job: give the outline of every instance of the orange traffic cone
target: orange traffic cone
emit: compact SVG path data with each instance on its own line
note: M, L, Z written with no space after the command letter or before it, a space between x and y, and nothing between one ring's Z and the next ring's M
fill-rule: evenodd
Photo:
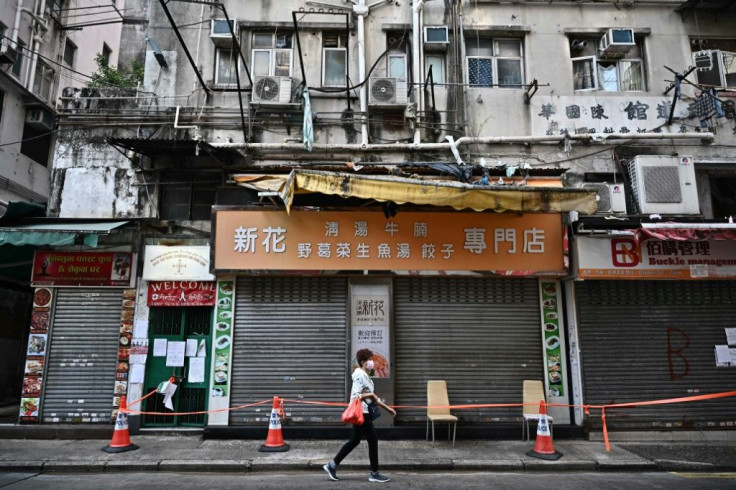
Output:
M131 443L129 431L127 413L124 412L127 408L127 401L126 396L122 396L111 443L101 450L108 453L116 453L134 450L138 449L139 447Z
M287 451L290 449L289 445L284 443L281 428L280 414L283 414L283 401L280 402L278 396L274 396L273 404L269 422L269 429L266 441L259 449L260 452L282 452Z
M557 451L556 451L554 447L547 417L546 404L544 400L540 400L540 404L539 417L535 445L534 449L526 453L529 456L547 460L558 460L563 454Z

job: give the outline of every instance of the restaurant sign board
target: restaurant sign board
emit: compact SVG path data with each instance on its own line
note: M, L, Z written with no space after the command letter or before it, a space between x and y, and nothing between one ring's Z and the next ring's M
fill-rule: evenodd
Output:
M216 209L214 218L215 228L214 270L219 272L261 270L302 270L307 271L348 270L455 271L473 271L494 272L505 275L523 275L541 272L563 273L563 228L560 214L507 214L443 212L438 213L400 212L394 217L386 218L382 212L362 211L329 212L293 211L289 214L283 211Z
M216 297L216 283L213 281L153 281L148 284L147 306L152 307L165 307L214 306Z
M73 252L35 251L31 282L33 286L87 286L128 287L133 285L135 263L134 254L127 252Z
M216 278L210 273L210 246L176 246L146 245L145 250L143 272L143 279L150 281L212 281Z
M577 237L578 277L582 279L672 279L687 280L710 279L736 279L736 248L731 240L706 240L692 241L648 239L637 240L634 236L623 235L616 237Z

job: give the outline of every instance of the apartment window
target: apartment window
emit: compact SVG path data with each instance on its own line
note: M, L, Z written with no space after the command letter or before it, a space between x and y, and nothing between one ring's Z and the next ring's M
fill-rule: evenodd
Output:
M211 209L215 202L216 190L222 181L219 174L206 173L169 172L162 175L159 183L160 187L160 219L197 220L211 220Z
M720 87L736 87L736 39L692 39L691 43L693 51L693 60L697 75L698 83L705 85Z
M40 58L37 62L35 75L33 83L33 92L42 98L48 101L51 97L51 92L54 79L54 70Z
M73 68L76 56L77 48L71 40L67 38L65 42L63 57L63 62L68 68Z
M102 51L102 55L103 61L105 65L109 65L111 56L112 54L112 49L105 43L103 43Z
M18 44L17 49L14 50L15 54L15 61L13 64L11 71L17 78L21 77L22 66L24 57L26 53L25 49L25 45L22 41L18 40L17 43Z
M466 66L469 85L474 86L517 88L523 86L523 54L521 40L513 39L500 39L470 34L466 41Z
M608 57L598 50L598 38L573 38L571 44L573 79L573 88L577 91L609 91L613 92L632 91L645 91L644 70L644 62L641 56L642 51L640 41L636 40L636 45L629 48L628 52Z
M325 32L323 35L323 56L322 85L325 87L346 87L347 61L347 35Z
M435 55L425 54L425 73L428 75L431 67L432 73L432 79L435 84L445 84L445 75L444 56L440 55Z
M254 33L252 40L252 67L251 71L254 76L282 76L287 77L291 76L293 52L292 45L292 34Z
M215 71L215 84L220 86L225 85L237 86L237 75L235 71L239 63L237 57L237 52L231 48L216 48Z

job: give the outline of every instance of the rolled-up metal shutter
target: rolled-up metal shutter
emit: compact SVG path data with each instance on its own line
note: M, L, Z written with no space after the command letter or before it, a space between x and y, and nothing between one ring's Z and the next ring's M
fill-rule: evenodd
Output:
M345 403L347 364L347 282L344 278L304 277L240 277L237 284L232 367L231 407L279 396L286 399ZM291 403L286 402L286 414L292 424L314 424L339 422L343 408ZM230 417L230 425L262 424L270 415L270 405L263 407L232 411Z
M116 368L120 331L122 300L122 289L58 288L55 293L56 297L52 322L42 405L42 421L49 423L111 423Z
M734 326L734 308L736 304L736 281L584 281L576 285L580 345L585 404L610 404L693 396L733 390L736 368L715 368L714 346L727 344L724 328ZM736 397L703 401L607 410L607 427L615 429L670 428L699 428L731 426L736 418ZM600 418L591 416L588 424L594 428L600 427Z
M426 386L429 379L446 379L450 404L521 403L523 379L543 380L542 352L538 284L537 279L516 279L500 280L469 278L401 278L394 281L395 354L396 397L398 405L426 405ZM455 411L463 423L494 421L517 421L521 415L521 408L490 408ZM426 410L400 410L397 420L408 422L426 420Z

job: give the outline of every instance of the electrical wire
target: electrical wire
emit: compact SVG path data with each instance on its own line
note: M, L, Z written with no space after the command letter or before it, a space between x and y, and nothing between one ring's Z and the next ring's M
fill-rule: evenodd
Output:
M63 131L68 131L72 129L57 129L39 135L9 143L0 143L0 147L3 147L12 145L25 143L25 142L45 137L58 132Z

